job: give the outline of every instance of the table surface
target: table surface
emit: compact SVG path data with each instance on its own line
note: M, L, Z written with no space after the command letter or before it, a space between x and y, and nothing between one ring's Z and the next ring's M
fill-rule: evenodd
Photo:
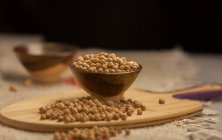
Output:
M213 82L222 83L222 54L220 55L201 54L200 54L192 54L190 55L198 67L199 69L198 79L204 82ZM220 118L222 118L222 98L218 99L213 101L211 106L209 107L216 110L219 111L220 115ZM222 132L222 121L219 121L216 125L220 132Z
M202 82L215 82L222 83L222 73L221 75L222 69L222 55L218 55L200 54L188 54L192 59L195 63L199 70L198 76L198 80ZM212 102L212 104L210 108L217 110L222 114L222 98L220 99L218 99ZM21 37L18 38L18 36L17 36L17 40L13 42L24 42L27 40L27 36ZM11 38L11 35L10 37L2 38L0 35L0 42L4 42L3 41L7 42L11 42L11 40L7 38ZM218 124L217 122L217 127L222 133L222 124L221 120ZM130 55L136 58L137 57L142 57L138 55L133 55L133 53L132 51ZM34 41L40 41L41 39L41 37L36 39L36 35L34 38ZM31 40L33 40L33 38L28 38ZM220 115L220 118L222 118L222 115ZM22 40L24 41L21 41Z

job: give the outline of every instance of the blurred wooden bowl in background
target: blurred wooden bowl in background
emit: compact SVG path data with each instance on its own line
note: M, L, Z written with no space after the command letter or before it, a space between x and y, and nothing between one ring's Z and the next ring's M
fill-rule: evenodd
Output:
M43 42L39 43L23 44L14 47L14 51L22 64L30 73L32 77L32 79L38 82L45 83L54 83L59 81L60 77L61 74L67 69L68 65L74 58L78 50L79 49L75 46L61 43L49 42Z

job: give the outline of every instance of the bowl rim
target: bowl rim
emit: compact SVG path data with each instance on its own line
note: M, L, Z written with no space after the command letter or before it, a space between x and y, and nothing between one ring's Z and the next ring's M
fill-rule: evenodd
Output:
M79 49L80 48L76 45L68 44L69 43L57 42L34 42L30 43L24 43L18 44L13 47L13 51L17 53L19 53L25 55L33 56L46 57L63 57L73 55L75 54L73 54L74 52L77 53ZM39 54L27 53L16 50L19 48L23 48L21 47L28 48L30 44L31 45L32 45L35 44L54 44L68 46L66 47L73 48L69 51L54 52L53 54Z
M139 69L134 71L128 72L120 72L116 73L118 72L112 73L105 73L95 72L85 71L80 69L76 69L73 64L73 62L69 64L70 69L73 70L83 73L93 74L106 75L125 75L133 73L137 73L141 71L143 67L142 66L142 65L138 63L138 65L141 67Z

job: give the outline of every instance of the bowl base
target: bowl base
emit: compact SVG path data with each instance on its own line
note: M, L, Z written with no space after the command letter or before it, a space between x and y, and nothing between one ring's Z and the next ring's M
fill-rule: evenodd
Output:
M96 94L88 93L89 94L93 97L99 99L99 100L112 101L118 100L124 98L123 93L116 96L108 97L101 96Z

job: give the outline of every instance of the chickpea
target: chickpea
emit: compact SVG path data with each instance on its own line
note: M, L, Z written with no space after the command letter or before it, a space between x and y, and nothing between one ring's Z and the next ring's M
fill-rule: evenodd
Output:
M81 112L82 111L82 107L83 106L79 105L77 107L78 112Z
M114 130L110 130L110 135L112 136L116 136L116 131Z
M65 109L64 112L64 114L71 114L71 111L69 109Z
M95 119L97 121L101 121L103 119L99 116L96 116Z
M101 67L103 70L107 69L107 65L105 64L104 63Z
M137 101L134 101L134 105L137 109L138 108L142 105Z
M64 118L61 114L60 116L58 116L57 120L60 122L64 120Z
M116 71L113 69L109 69L109 72L114 73Z
M125 65L125 70L130 70L130 66L129 65Z
M132 116L133 113L136 108L136 111L137 115L142 115L142 112L146 110L146 106L143 105L137 101L133 101L132 99L125 100L127 99L122 99L114 101L101 101L95 98L93 98L89 96L85 96L83 97L75 98L71 100L57 100L55 103L42 107L39 108L40 117L41 121L43 119L57 120L59 122L71 123L81 121L79 122L94 121L109 121L122 119L120 120L126 120L128 116Z
M41 114L41 118L40 119L42 120L47 119L47 115L45 114Z
M128 60L124 57L119 57L114 54L115 53L109 53L111 54L100 52L102 53L94 54L90 54L78 57L77 60L72 64L78 69L80 69L84 71L97 72L103 73L103 72L107 73L112 72L110 73L119 72L128 72L137 70L139 67L139 66L136 62L132 61L126 61ZM111 68L109 69L107 71L107 68ZM101 68L103 69L100 69Z
M85 60L88 60L90 58L89 55L84 55L86 56L83 56Z
M94 121L95 120L95 116L93 115L89 115L89 119L90 121Z
M71 122L71 118L67 116L65 118L65 123L67 123Z
M54 135L54 140L62 140L62 137L59 132L55 132Z
M142 115L142 111L140 109L138 110L137 111L137 115Z
M98 72L103 72L103 70L104 69L100 68L99 67Z
M50 113L50 119L54 120L55 119L57 118L57 114L53 113Z
M165 104L165 100L161 99L159 99L159 104Z
M131 67L132 70L137 70L138 68L138 67L134 65L132 66Z
M39 110L40 113L45 113L47 109L44 107L40 107Z
M128 129L125 130L125 135L129 135L130 134L130 130Z
M119 69L120 67L120 70L125 70L125 66L124 65L120 65Z
M105 73L109 73L109 70L107 69L104 70Z
M81 56L80 55L77 59L77 61L83 61L85 59Z
M113 118L116 120L118 120L120 118L119 114L114 114Z
M141 108L142 111L146 111L146 106L142 105Z
M131 116L132 115L132 111L128 110L127 112L127 116Z
M113 63L113 59L112 58L108 58L107 61L111 63L112 61Z
M59 103L59 108L62 109L66 106L62 103Z

